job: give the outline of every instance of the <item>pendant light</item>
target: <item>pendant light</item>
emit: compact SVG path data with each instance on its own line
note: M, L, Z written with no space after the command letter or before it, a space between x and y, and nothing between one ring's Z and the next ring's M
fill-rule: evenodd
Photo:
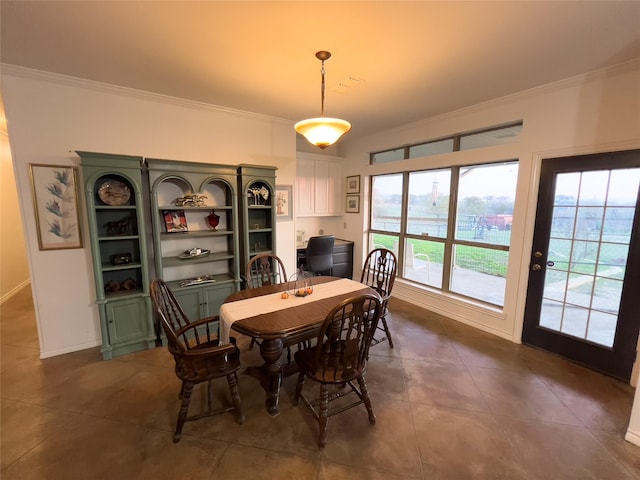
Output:
M295 124L295 130L306 138L310 143L323 149L333 144L351 129L351 124L344 120L324 116L325 80L325 72L324 63L331 57L331 53L327 51L318 51L315 55L322 62L321 75L322 73L321 94L321 116L300 121Z

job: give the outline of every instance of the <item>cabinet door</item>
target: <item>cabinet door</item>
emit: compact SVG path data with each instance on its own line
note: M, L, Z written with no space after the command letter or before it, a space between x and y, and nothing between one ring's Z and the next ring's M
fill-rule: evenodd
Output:
M342 164L338 161L333 160L329 162L328 183L327 187L328 209L328 213L333 214L342 214L343 212L342 187L343 183L342 176Z
M333 257L333 270L332 272L334 276L346 278L352 278L353 272L353 244L351 243L341 245L334 246Z
M190 321L194 321L204 316L203 311L204 309L202 293L200 288L194 288L192 289L174 289L173 292L179 304Z
M296 189L296 213L300 215L312 215L314 212L314 190L315 160L300 158L297 162Z
M331 182L330 173L330 163L328 160L320 159L315 161L315 214L326 214L330 213L329 209L330 197L330 186Z
M297 158L296 191L296 214L300 216L329 215L341 215L343 211L342 165L341 160L332 158L303 158Z
M143 298L139 297L120 301L111 301L106 304L107 322L107 326L110 338L110 344L112 345L129 341L137 341L143 338L147 335L147 322L148 314L146 304Z
M204 300L206 307L205 315L210 316L219 315L220 306L221 306L226 298L234 292L233 285L229 284L224 284L224 285L205 287L203 289Z

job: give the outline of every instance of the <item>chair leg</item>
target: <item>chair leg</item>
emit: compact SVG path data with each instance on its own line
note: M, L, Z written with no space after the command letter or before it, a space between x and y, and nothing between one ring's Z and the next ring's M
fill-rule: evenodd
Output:
M249 350L253 349L253 348L255 344L256 343L255 338L251 338L249 349Z
M325 446L326 442L327 431L328 413L328 385L322 383L320 386L319 413L318 411L319 433L319 445L321 448Z
M390 348L394 347L392 339L386 318L386 313L385 315L380 318L380 319L382 323L385 334L389 343Z
M293 400L293 405L298 405L304 383L305 375L304 373L300 372L299 374L295 392Z
M181 390L181 394L182 400L177 422L176 430L173 438L173 442L176 443L180 440L182 432L183 427L186 420L190 401L194 386L194 384L190 382L183 382Z
M369 420L372 425L376 423L376 418L372 408L372 406L367 387L364 375L360 375L357 379L360 389L361 396L367 410L369 416Z
M242 408L240 396L239 391L237 374L235 372L227 376L227 380L229 387L236 415L236 422L240 424L244 424L245 418Z
M393 341L391 338L391 332L389 329L389 325L387 322L387 315L388 311L386 302L382 307L382 315L380 315L380 321L382 324L381 330L384 330L384 334L389 342L389 348L393 348ZM384 338L376 342L377 343L383 342ZM380 328L380 325L377 327Z

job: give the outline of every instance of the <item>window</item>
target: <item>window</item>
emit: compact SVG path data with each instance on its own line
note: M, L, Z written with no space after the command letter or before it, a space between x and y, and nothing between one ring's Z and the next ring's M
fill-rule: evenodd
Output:
M389 232L400 232L400 225L402 206L403 179L401 174L394 174L392 175L383 175L373 177L372 184L372 192L371 225L373 229Z
M383 163L401 160L405 159L405 150L406 149L402 148L395 149L377 153L371 154L371 163Z
M407 159L417 158L477 148L499 145L517 141L522 131L522 121L511 125L488 128L480 131L468 132L441 139L437 139L370 154L370 164L384 163Z
M416 145L409 146L409 158L416 158L440 154L452 152L454 151L454 138L447 138L447 139L429 142Z
M383 246L395 251L399 262L399 277L424 285L503 307L518 167L517 161L372 176L372 190L370 244L371 248Z
M516 125L467 134L460 136L460 150L466 150L509 143L518 139L522 129L522 124Z

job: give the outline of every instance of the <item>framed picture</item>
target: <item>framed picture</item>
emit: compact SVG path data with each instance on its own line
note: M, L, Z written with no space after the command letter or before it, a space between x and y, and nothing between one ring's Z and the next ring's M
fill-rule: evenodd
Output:
M275 191L276 193L275 197L276 207L276 220L293 220L292 190L292 186L283 185L285 186L277 186Z
M39 250L48 250L82 248L82 241L79 221L77 175L75 167L65 166L37 164L29 164L29 169L37 230Z
M188 227L186 218L184 210L164 210L163 214L166 231L168 233L177 233L188 232Z
M350 176L346 177L347 181L346 190L346 194L359 194L360 192L360 175L356 175L354 176Z
M360 209L360 196L358 195L347 195L346 198L346 213L359 213Z

